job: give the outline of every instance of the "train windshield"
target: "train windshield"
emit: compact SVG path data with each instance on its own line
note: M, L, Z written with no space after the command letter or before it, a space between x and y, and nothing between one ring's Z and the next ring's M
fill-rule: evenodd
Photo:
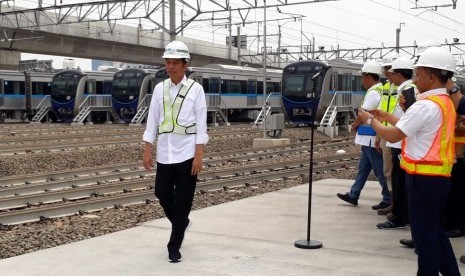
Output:
M122 72L116 73L113 81L112 96L117 100L121 100L126 99L129 94L135 97L139 96L139 92L143 79L146 75L142 72L130 71L128 72Z
M77 74L68 74L62 73L64 74L59 74L54 77L52 82L51 95L56 96L70 96L74 97L76 92L79 81L82 76Z
M325 73L329 66L321 62L311 61L299 62L286 66L283 71L283 96L291 100L296 100L311 99L319 96L321 92L323 82Z
M315 96L315 93L321 89L321 76L317 73L307 73L303 74L297 74L289 75L284 78L283 89L283 95L290 98L295 97L301 98L302 97L310 98Z

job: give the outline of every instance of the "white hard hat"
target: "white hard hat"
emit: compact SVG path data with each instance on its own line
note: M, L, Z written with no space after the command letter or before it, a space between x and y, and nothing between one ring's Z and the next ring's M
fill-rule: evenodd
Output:
M181 59L185 58L186 59L190 59L190 56L188 48L183 42L179 41L172 41L166 46L165 51L162 57L162 58L166 59L168 58Z
M413 70L414 62L412 59L405 57L400 57L393 61L390 71L396 69L402 69Z
M430 47L439 47L442 45L438 42L433 40L428 40L418 45L417 50L417 56L419 56L423 53Z
M456 62L453 56L449 51L444 48L438 47L430 47L424 51L419 58L417 63L413 67L425 67L439 69L449 71L455 73L456 66Z
M388 66L392 66L393 61L399 57L399 54L396 52L392 52L390 53L389 53L385 56L381 65L383 67Z
M362 73L370 73L380 75L382 74L382 70L381 65L377 62L373 60L368 60L363 66L361 70Z

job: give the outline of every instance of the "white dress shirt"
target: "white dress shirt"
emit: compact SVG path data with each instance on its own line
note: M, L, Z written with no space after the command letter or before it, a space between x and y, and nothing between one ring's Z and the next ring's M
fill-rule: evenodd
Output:
M164 122L163 82L157 84L154 90L147 119L146 129L143 135L143 140L153 144L158 136L157 142L156 161L165 164L173 164L180 163L194 157L196 144L207 144L209 138L207 132L207 109L205 96L203 88L199 83L194 83L187 94L182 104L177 121L179 125L183 126L196 125L196 134L185 135L172 133L166 133L158 134L159 126ZM171 96L171 105L182 86L188 84L186 76L184 76L183 80L176 85L170 81L169 87Z
M404 153L410 158L414 160L420 160L427 154L430 149L440 127L441 127L443 120L443 116L442 111L438 104L430 100L422 100L431 95L447 94L446 89L444 88L439 88L419 94L417 101L410 107L407 110L397 123L396 127L400 129L406 136L407 145Z
M379 86L383 86L382 85L381 83L377 83L368 89L365 97L361 107L366 110L373 110L377 108L381 99L381 95L379 91L375 89ZM376 136L363 135L359 135L357 131L354 143L357 144L364 146L368 146L375 147L375 142Z

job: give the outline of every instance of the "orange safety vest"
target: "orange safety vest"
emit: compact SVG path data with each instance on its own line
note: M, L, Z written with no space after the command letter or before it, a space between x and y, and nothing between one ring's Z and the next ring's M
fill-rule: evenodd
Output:
M420 160L414 160L408 157L405 153L405 149L407 144L406 139L403 140L402 151L402 157L400 165L407 173L413 174L450 177L453 164L455 160L455 147L454 134L456 119L456 114L455 109L448 95L439 94L441 95L432 95L425 98L438 104L442 111L443 117L443 122L440 127L431 147L426 155Z

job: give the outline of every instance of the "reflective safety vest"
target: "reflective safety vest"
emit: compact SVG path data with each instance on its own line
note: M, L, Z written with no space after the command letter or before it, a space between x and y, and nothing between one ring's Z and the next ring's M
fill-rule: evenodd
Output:
M431 100L440 106L443 116L443 122L440 127L431 147L426 155L420 160L413 160L405 155L405 149L407 145L406 139L403 140L402 149L402 157L400 162L400 166L409 173L413 174L450 177L453 164L454 164L455 154L454 132L455 128L456 116L455 108L448 95L444 95L431 95L425 98L425 100Z
M388 82L383 86L383 89L380 102L378 107L382 110L391 113L393 112L398 101L397 86L392 83ZM384 126L389 124L387 122L383 122Z
M465 143L465 136L456 136L455 139L455 143Z
M187 79L187 83L183 84L176 97L171 105L170 84L170 79L166 79L163 84L164 88L163 92L164 112L164 119L163 123L159 127L159 133L165 133L188 134L196 134L196 128L195 124L188 126L182 126L178 124L177 120L182 107L183 102L187 94L190 90L194 83L194 81L190 79Z
M368 92L374 90L378 92L378 95L379 93L382 97L383 93L383 86L382 84L378 84L378 85L371 89L367 91L367 92L364 97L363 101L362 101L361 106L363 106L363 102L365 101L365 99L368 94Z

